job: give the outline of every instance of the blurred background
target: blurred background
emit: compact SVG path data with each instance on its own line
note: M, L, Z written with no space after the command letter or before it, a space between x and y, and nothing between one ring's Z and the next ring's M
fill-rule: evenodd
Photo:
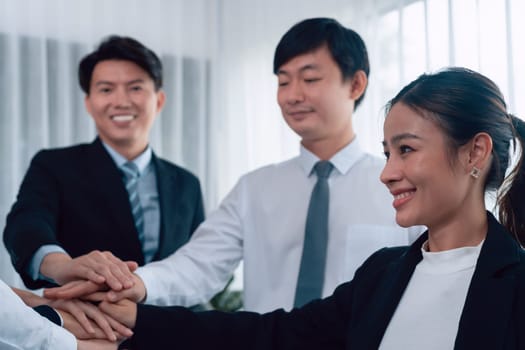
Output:
M371 62L370 83L365 100L354 115L354 124L361 144L372 153L381 155L383 105L404 85L426 71L434 71L445 66L463 66L482 72L497 83L506 97L510 111L521 117L525 116L525 46L517 44L525 35L525 2L520 0L176 0L0 0L0 220L2 228L30 159L39 149L92 141L95 136L94 125L84 109L83 96L77 82L78 61L108 35L115 34L134 37L158 53L163 62L167 103L153 130L152 145L157 154L189 169L201 179L207 211L213 210L242 174L262 165L281 161L298 153L298 139L283 122L276 101L277 80L272 73L273 52L279 39L294 23L309 17L332 17L361 34L367 44ZM11 285L21 286L2 243L0 247L0 278Z

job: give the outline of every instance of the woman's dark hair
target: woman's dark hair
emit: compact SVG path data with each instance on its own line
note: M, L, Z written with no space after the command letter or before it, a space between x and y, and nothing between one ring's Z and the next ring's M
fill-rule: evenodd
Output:
M310 18L302 21L296 24L286 32L277 45L274 56L273 67L274 74L277 74L281 66L297 56L310 52L326 45L333 58L340 70L344 80L353 77L358 70L363 70L368 78L370 68L367 50L364 42L360 36L354 31L341 25L339 22L331 18ZM355 102L356 109L364 97L364 92Z
M485 132L492 138L493 145L492 160L485 184L485 190L499 190L497 202L499 207L499 220L514 236L520 244L525 245L525 201L523 195L525 191L525 167L523 151L525 136L525 122L507 112L506 104L500 91L496 84L486 77L476 72L463 68L449 68L433 74L424 74L403 88L386 106L387 113L396 103L401 102L423 117L434 121L444 132L447 137L451 153L456 154L459 147L466 144L478 133ZM505 175L510 163L510 148L516 149L517 144L521 147L516 167L506 176Z
M155 53L133 38L113 35L104 40L95 51L84 57L79 64L78 75L80 85L83 91L89 95L92 76L95 67L99 62L107 60L124 60L134 63L143 69L152 79L156 90L162 88L162 65L160 60Z

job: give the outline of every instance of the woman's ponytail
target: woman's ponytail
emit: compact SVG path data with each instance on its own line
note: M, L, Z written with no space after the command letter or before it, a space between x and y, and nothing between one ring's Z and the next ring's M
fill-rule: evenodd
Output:
M525 130L525 122L517 117L509 114L512 126L514 130L515 140L513 149L518 158L515 166L504 182L503 187L503 191L498 200L500 222L511 232L522 246L525 246L525 171L524 152Z

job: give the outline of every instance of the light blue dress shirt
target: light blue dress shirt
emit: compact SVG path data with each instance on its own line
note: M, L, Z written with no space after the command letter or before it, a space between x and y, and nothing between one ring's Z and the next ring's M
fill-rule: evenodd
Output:
M138 168L139 172L138 193L144 216L144 240L142 249L146 263L151 261L158 249L160 238L160 208L156 174L154 166L152 162L152 149L148 146L146 150L132 161ZM29 266L29 272L34 280L43 279L53 281L40 273L40 266L45 256L48 254L57 252L67 254L63 248L57 245L44 245L37 250L33 257ZM119 169L128 160L113 149L108 145L102 142L105 148Z

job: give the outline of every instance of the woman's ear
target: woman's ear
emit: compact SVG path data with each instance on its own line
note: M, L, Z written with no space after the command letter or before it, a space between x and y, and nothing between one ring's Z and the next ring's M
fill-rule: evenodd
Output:
M467 169L471 174L474 168L475 168L479 171L483 172L490 164L492 153L493 148L492 139L489 134L484 132L480 132L474 136L468 145L468 156Z

